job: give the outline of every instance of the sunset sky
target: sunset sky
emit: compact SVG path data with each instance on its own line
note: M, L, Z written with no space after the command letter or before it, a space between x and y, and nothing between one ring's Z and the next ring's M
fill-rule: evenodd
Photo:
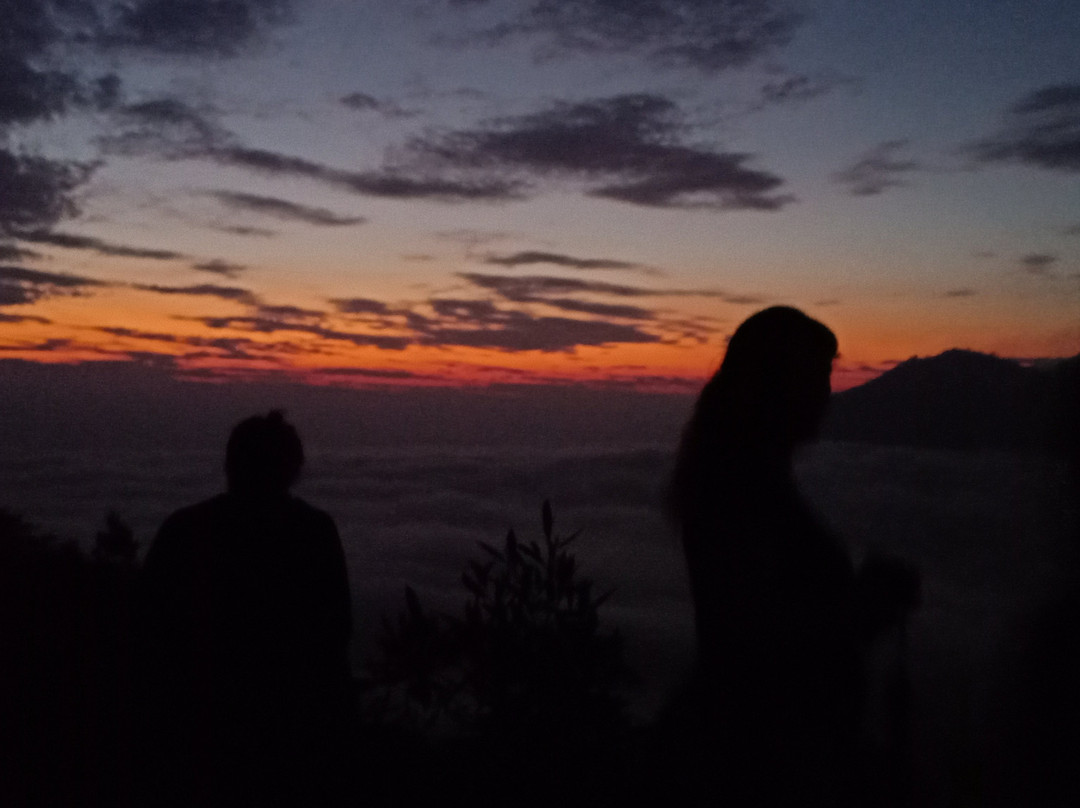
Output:
M1029 359L1080 352L1080 16L1075 0L805 0L403 0L397 3L327 0L0 0L0 357L48 362L119 360L165 367L179 378L277 378L343 385L573 383L667 390L693 389L715 368L730 330L753 311L776 302L797 305L832 326L841 342L835 387L848 387L902 359L958 347Z

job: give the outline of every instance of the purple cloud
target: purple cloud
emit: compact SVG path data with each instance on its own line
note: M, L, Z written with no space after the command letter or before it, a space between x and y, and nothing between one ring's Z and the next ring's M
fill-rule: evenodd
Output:
M777 210L794 200L789 196L775 193L784 182L775 175L745 166L751 155L698 148L678 142L684 127L678 108L669 100L656 95L636 94L576 103L559 103L537 114L497 119L478 128L431 134L409 142L407 149L421 165L463 171L560 177L584 181L588 195L653 207Z
M1015 162L1050 170L1070 172L1080 171L1080 84L1059 84L1039 89L1020 99L1006 112L1006 124L1000 132L976 143L968 149L978 162L985 163Z

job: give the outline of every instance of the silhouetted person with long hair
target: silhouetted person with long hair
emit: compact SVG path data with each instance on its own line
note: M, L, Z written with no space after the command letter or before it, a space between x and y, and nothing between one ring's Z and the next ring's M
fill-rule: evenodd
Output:
M147 555L143 575L147 636L149 800L179 805L323 805L333 800L342 782L351 676L347 654L351 631L350 597L341 542L331 517L288 493L303 466L303 449L295 429L276 412L243 420L231 433L226 452L227 492L176 512L163 523Z
M772 307L750 316L732 335L721 368L704 387L683 435L669 492L669 510L681 529L695 609L698 665L690 709L696 714L698 769L715 796L734 805L845 805L857 801L855 769L863 687L860 654L865 644L913 603L918 578L899 562L873 561L857 576L847 549L818 523L796 488L791 465L796 448L814 437L830 398L830 374L838 343L829 328L790 307Z

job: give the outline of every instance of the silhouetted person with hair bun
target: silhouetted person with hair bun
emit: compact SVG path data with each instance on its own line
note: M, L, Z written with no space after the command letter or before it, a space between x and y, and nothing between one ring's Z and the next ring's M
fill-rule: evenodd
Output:
M791 465L796 448L814 437L830 398L830 374L838 343L829 328L791 307L772 307L750 316L732 335L721 368L704 387L683 435L669 492L669 510L681 529L694 603L698 652L696 679L683 709L694 714L697 730L690 766L711 797L731 805L846 805L858 803L857 763L863 686L860 653L874 635L896 621L916 597L917 575L899 562L876 560L857 575L846 547L820 525L797 490Z
M225 467L229 493L250 498L280 497L285 495L298 477L304 461L303 449L296 430L286 422L279 411L273 411L266 417L257 416L246 419L234 428L227 443Z
M227 492L176 512L164 522L148 552L143 571L148 667L148 801L178 805L323 805L335 801L343 785L349 727L351 605L342 546L332 518L288 493L303 464L303 448L295 429L277 412L245 419L231 432L226 451Z

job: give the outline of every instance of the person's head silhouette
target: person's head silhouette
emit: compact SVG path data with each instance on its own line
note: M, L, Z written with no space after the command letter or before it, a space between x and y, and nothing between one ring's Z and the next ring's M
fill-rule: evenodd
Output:
M837 353L837 339L827 327L794 308L778 305L758 312L742 323L731 336L723 362L701 392L692 415L684 431L669 494L669 507L676 518L684 518L710 487L710 481L721 468L732 474L742 473L750 466L778 468L789 461L796 446L814 437L829 401L831 365Z
M699 399L695 416L730 442L738 442L748 446L773 446L787 450L814 436L829 401L831 365L837 353L837 339L827 327L793 307L775 306L756 313L743 322L731 336L721 367L705 387Z
M296 480L304 461L303 448L295 428L285 420L281 411L272 411L265 416L253 416L244 420L233 429L227 444L225 466L228 488L231 493L249 496L277 496L285 494Z

